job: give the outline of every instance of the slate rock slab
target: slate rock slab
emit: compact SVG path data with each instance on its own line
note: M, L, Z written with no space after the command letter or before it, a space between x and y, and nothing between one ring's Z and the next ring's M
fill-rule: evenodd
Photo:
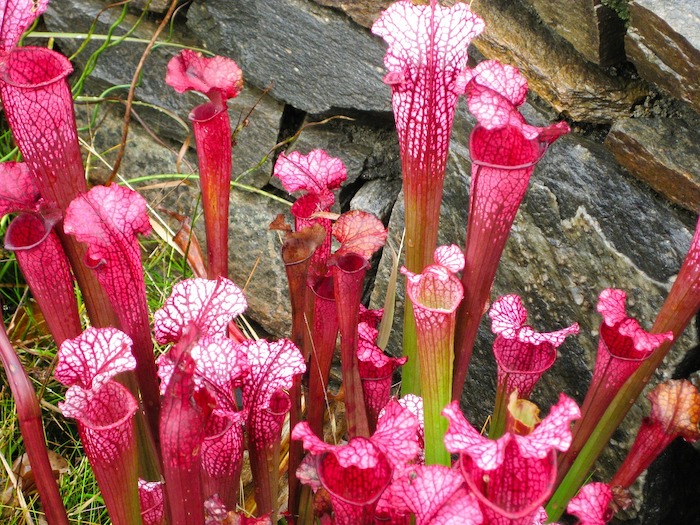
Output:
M518 0L474 0L471 4L472 10L480 15L486 22L486 30L473 44L488 58L493 58L518 67L527 78L531 88L552 107L578 121L605 123L628 115L633 105L645 97L646 91L641 83L614 76L585 59L567 42L542 27L541 21Z
M357 23L366 27L370 27L378 17L381 11L385 9L394 2L392 0L312 0L318 4L338 9L344 12L353 20Z
M272 96L301 110L313 113L323 113L335 108L352 108L364 111L390 111L390 89L381 82L384 74L383 59L385 48L383 42L355 24L341 13L318 5L308 0L207 0L195 2L188 11L188 26L212 51L230 56L238 62L250 82L263 89L269 88Z
M614 124L604 143L614 154L619 163L668 199L692 211L700 211L700 133L696 127L681 119L669 118L646 118L642 119L622 119Z
M131 7L141 10L147 9L150 12L163 14L167 11L171 3L171 0L132 0Z
M367 182L356 192L350 203L350 209L367 211L378 217L384 224L388 224L391 212L401 191L402 182L398 179L376 179Z
M625 60L624 45L624 38L625 30L624 23L613 10L605 5L599 0L586 0L574 2L567 0L526 0L536 11L545 23L559 35L572 44L574 48L588 60L596 64L605 66L619 63Z
M630 25L626 39L626 49L628 57L635 65L640 75L667 91L674 96L687 102L700 114L700 85L697 80L700 76L700 4L695 0L637 0L630 3Z

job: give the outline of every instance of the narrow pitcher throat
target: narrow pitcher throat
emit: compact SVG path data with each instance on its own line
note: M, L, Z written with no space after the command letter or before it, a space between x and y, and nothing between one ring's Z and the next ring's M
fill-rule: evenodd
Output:
M189 119L196 125L205 125L221 118L225 119L224 115L227 115L227 105L225 101L216 102L214 101L210 101L196 107L189 113Z
M11 222L6 231L5 240L5 249L12 251L30 250L37 247L43 243L51 233L55 225L62 220L60 216L44 215L32 212L22 212Z

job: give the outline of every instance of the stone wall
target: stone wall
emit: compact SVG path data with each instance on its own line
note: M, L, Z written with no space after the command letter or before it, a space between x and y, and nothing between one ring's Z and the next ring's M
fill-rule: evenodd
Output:
M595 308L598 293L605 287L621 287L629 293L629 310L649 327L688 249L700 203L700 5L693 0L645 0L609 2L597 0L472 0L471 8L486 20L488 30L474 42L474 59L495 58L519 67L527 77L532 91L525 112L530 122L542 124L565 117L575 131L555 144L538 167L508 243L492 294L521 293L530 312L531 325L549 331L578 321L582 334L562 347L557 363L535 392L533 399L546 408L562 390L581 401L590 378L600 320ZM203 48L234 58L245 73L246 90L230 104L233 125L242 124L234 151L234 178L249 187L282 196L271 175L276 143L306 127L292 147L304 152L320 147L345 160L350 178L340 193L340 209L359 208L374 212L390 226L390 240L398 247L403 218L399 154L390 111L390 89L382 83L385 45L367 29L390 0L197 0L176 14L172 42ZM279 257L280 239L266 229L275 214L289 210L286 204L254 191L233 189L231 209L231 275L241 285L246 284L250 318L274 336L288 335L289 319L284 273ZM127 179L145 175L193 171L197 164L191 150L181 155L189 109L197 103L195 95L179 96L164 84L165 64L179 48L160 46L148 57L138 90L135 113L144 126L134 124L121 174ZM461 104L455 122L442 210L440 242L464 244L470 170L467 139L474 122ZM52 0L44 19L49 31L86 32L96 19L95 33L105 34L120 12L96 0ZM490 329L484 322L477 343L463 405L472 422L480 425L489 413L495 385ZM97 62L86 89L93 96L130 83L145 44L131 41L106 50ZM187 180L148 184L143 190L153 204L196 218L196 182ZM119 140L123 104L102 104L85 137L108 163ZM604 477L618 465L642 414L640 402L599 465ZM693 328L677 345L658 378L687 375L698 367L683 355L697 343ZM648 507L627 517L638 523L657 523L658 515L670 520L658 485L647 484ZM382 303L391 256L385 252L368 293L374 306ZM168 2L158 0L131 36L148 40ZM398 352L403 295L400 291L391 351ZM100 43L92 42L73 59L80 70ZM80 40L57 38L56 45L68 55L77 51ZM114 34L121 34L134 25L140 12L134 7ZM92 155L90 173L98 182L106 168ZM124 88L109 91L111 97L125 98ZM335 118L322 125L311 124L336 116L352 118Z

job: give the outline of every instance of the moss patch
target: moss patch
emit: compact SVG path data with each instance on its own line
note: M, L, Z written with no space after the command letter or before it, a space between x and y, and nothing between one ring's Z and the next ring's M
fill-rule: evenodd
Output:
M607 6L614 10L620 18L626 22L628 22L630 17L629 12L629 0L602 0L602 4Z

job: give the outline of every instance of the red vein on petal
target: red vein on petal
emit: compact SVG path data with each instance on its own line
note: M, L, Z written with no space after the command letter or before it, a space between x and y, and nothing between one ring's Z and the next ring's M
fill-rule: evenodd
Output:
M190 322L194 322L201 332L224 333L229 323L246 309L247 304L242 292L231 280L220 278L215 281L204 279L189 279L179 283L174 286L170 296L159 310L154 313L154 332L156 340L159 344L178 341L182 336L183 332Z
M449 419L449 428L444 440L448 450L461 456L460 464L467 483L482 504L481 508L488 520L508 518L517 523L531 523L534 516L539 516L541 505L551 494L556 476L556 450L565 451L571 442L570 422L581 415L574 402L562 394L559 403L553 407L550 413L530 435L522 436L507 433L495 441L480 435L464 418L456 401L450 404L442 413Z
M511 100L519 101L522 82L520 76L514 74L497 76L506 83L504 94L491 89L500 82L484 82L485 71L471 78L466 86L469 109L477 118L479 123L472 132L470 138L470 151L472 159L472 174L470 194L469 215L465 253L466 264L462 279L465 290L465 298L458 314L459 319L456 340L455 372L452 395L455 400L461 396L478 327L488 301L496 270L517 211L527 189L532 172L550 144L569 131L568 124L561 122L542 129L528 125Z
M69 386L76 385L86 389L97 389L118 374L136 368L136 361L132 353L132 340L124 333L114 328L94 328L90 327L76 338L67 340L60 347L57 355L58 361L54 374L55 378L63 384Z
M572 498L567 507L567 512L577 517L580 521L580 525L605 525L612 517L612 513L609 506L613 498L613 493L609 485L604 483L597 482L595 483L590 483L581 488L579 494Z

